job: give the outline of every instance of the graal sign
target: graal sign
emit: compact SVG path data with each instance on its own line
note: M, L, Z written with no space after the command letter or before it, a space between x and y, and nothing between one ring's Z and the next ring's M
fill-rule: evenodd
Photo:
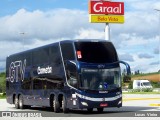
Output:
M124 23L124 2L114 2L108 1L98 0L100 1L96 0L90 0L89 3L89 22L94 23Z
M116 2L102 1L90 1L89 4L89 14L105 14L120 15L124 15L124 3L122 2Z

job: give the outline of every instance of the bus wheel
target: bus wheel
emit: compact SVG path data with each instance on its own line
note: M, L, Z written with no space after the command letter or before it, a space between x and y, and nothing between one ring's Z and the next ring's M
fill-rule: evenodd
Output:
M103 112L103 108L97 108L98 112L101 112L99 113Z
M60 112L60 106L59 101L55 98L57 97L54 97L53 104L54 112L56 112L56 113Z
M19 108L22 109L24 108L23 97L21 94L19 97Z
M14 100L15 108L18 109L19 109L19 102L18 97L15 96Z
M88 108L88 110L87 108L88 112L93 112L93 108Z
M67 107L67 102L64 96L63 95L62 105L62 109L64 113L68 113L69 109Z

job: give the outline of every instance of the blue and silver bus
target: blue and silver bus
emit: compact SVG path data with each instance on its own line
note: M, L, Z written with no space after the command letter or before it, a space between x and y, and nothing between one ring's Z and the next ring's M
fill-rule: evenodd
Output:
M35 106L51 107L54 112L59 112L62 110L67 113L69 109L86 109L91 112L95 107L101 113L105 107L121 107L122 105L121 74L120 63L125 64L127 73L130 74L130 66L125 62L119 61L118 56L116 50L114 46L111 42L104 40L65 40L40 47L22 52L8 56L6 62L6 88L7 102L11 104L15 104L16 109L22 109L26 107Z

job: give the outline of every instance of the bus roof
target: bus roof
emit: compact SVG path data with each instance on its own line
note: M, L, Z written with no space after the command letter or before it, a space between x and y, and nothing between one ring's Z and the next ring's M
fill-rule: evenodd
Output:
M110 41L109 41L101 39L76 39L74 40L65 40L54 42L50 44L45 45L34 48L20 52L12 54L7 56L8 57L20 54L34 50L39 48L43 48L48 46L48 47L58 43L68 43L81 42L112 42Z

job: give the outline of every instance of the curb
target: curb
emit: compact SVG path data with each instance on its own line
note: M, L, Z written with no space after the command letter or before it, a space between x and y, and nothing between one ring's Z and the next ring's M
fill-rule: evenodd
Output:
M123 101L127 101L140 100L160 100L160 98L127 98L129 99L125 98L124 97Z
M151 104L148 106L160 106L160 104Z

